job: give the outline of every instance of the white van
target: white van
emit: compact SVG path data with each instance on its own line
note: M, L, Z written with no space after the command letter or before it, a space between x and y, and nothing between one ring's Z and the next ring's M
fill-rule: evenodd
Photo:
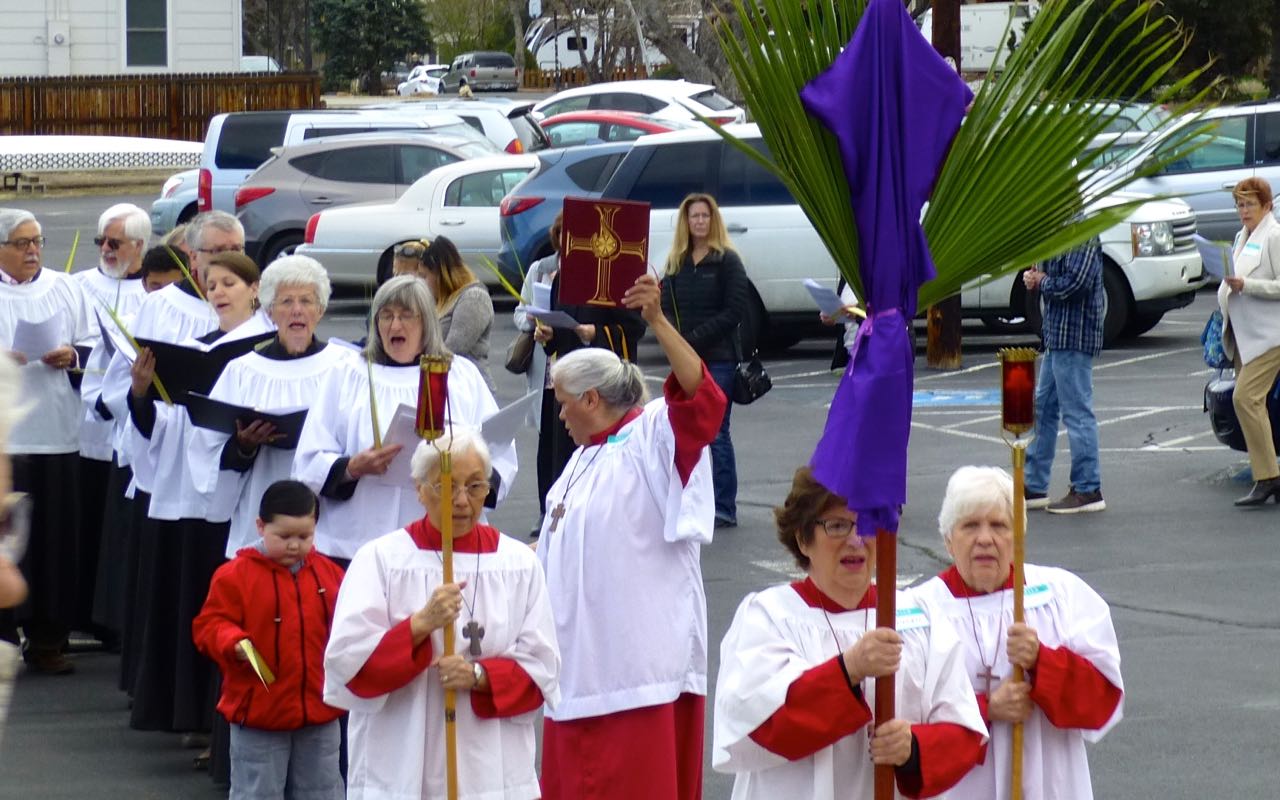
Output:
M488 141L456 114L433 111L410 114L370 110L282 111L235 112L216 115L210 122L201 156L197 192L199 212L218 209L235 214L234 194L245 179L272 155L271 149L322 137L392 130L430 129L434 132L445 132L472 139Z

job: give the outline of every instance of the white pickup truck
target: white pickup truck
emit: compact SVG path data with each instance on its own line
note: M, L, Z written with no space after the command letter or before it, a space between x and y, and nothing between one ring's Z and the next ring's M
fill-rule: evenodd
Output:
M757 331L773 344L788 345L817 328L817 310L801 281L810 277L835 288L838 271L807 217L776 178L711 131L692 129L641 137L620 164L602 193L604 198L646 201L651 204L649 249L654 264L663 259L673 239L678 205L689 192L706 192L716 197L735 247L739 250L754 288L753 314ZM1188 305L1204 280L1201 260L1191 239L1196 231L1196 215L1184 201L1173 199L1146 202L1102 236L1107 311L1104 325L1106 341L1149 331L1168 310ZM1029 303L1018 274L1008 274L968 284L962 291L963 315L980 319L996 330L1024 329L1040 315ZM757 125L729 126L734 134L765 150Z

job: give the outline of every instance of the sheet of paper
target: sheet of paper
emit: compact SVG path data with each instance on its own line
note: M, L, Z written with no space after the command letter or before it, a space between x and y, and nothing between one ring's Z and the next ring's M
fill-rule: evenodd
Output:
M809 293L821 312L831 317L835 317L842 309L844 305L839 296L832 290L822 285L810 278L806 278L803 282L806 289Z
M410 473L411 458L420 440L416 432L416 409L405 404L401 404L396 409L382 438L383 447L399 443L403 447L390 464L388 470L382 476L370 476L366 479L389 485L403 486L406 478Z
M550 309L552 306L552 285L548 283L533 283L532 290L533 306L542 309Z
M1202 259L1204 271L1210 275L1220 280L1234 274L1230 247L1229 243L1209 240L1199 234L1194 234L1193 239Z
M23 354L29 362L37 362L46 354L68 343L64 331L64 318L60 311L48 319L38 323L33 323L20 319L16 324L10 349Z
M577 327L579 323L572 317L560 310L549 311L543 308L532 306L521 306L520 308L524 313L553 328L572 329Z
M482 422L482 436L491 449L504 447L510 443L524 424L533 397L541 395L542 389L537 389L525 395L514 402L500 409Z
M237 647L245 654L248 662L264 685L269 688L270 684L274 683L276 678L261 655L254 646L250 640L246 638L237 643Z

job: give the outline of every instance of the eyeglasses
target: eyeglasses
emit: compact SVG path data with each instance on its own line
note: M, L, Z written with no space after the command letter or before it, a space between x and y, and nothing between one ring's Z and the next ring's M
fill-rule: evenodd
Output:
M398 312L387 310L378 312L377 319L378 324L390 325L398 321L403 324L419 322L421 318L419 314L415 312Z
M848 537L856 528L856 521L845 518L830 518L828 519L819 519L815 520L815 524L821 526L825 534L829 537L835 539L843 539Z
M416 259L420 260L424 257L429 244L424 241L417 241L402 244L398 246L394 253L396 257L410 259Z
M4 241L3 244L13 247L19 250L26 250L33 245L38 248L42 248L47 243L47 237L40 236L28 237Z
M457 497L461 490L472 498L478 499L486 497L490 491L491 485L489 481L483 480L477 480L465 484L457 483L452 486L453 492L453 496ZM428 484L433 493L439 497L442 493L442 487L440 482Z
M234 244L232 245L226 245L215 248L197 248L198 252L206 254L213 255L230 252L237 252L244 253L244 245Z
M93 239L94 244L100 248L105 244L112 251L117 251L125 243L130 240L124 239L120 239L109 237L98 236Z

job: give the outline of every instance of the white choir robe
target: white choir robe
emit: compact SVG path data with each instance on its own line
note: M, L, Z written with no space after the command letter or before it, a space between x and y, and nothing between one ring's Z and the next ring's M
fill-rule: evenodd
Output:
M713 540L714 502L709 452L703 448L685 484L676 466L676 434L668 415L670 391L679 384L667 378L668 397L654 399L603 444L578 448L548 493L537 555L546 572L564 664L560 682L562 702L546 716L556 722L602 716L625 710L670 703L685 693L706 696L707 633L705 596L700 565L700 548ZM702 388L687 404L706 403ZM715 385L704 372L704 384ZM564 513L557 522L560 504Z
M105 309L111 309L124 320L132 320L146 294L141 278L119 279L108 276L98 268L73 273L71 277L81 289L88 305L92 349L86 362L80 390L84 409L80 434L80 454L87 458L100 461L110 461L118 427L113 420L104 419L97 411L96 404L100 396L110 358L101 342L100 318L108 325L113 325Z
M718 771L736 774L732 800L775 800L785 798L812 800L870 800L874 795L874 766L868 754L868 724L810 755L793 761L758 744L750 735L787 704L788 690L805 672L836 658L875 625L874 607L845 611L827 611L809 604L792 585L778 585L744 598L722 642L714 714L712 766ZM911 723L950 723L967 729L985 741L987 731L963 666L963 651L949 623L910 592L897 592L896 628L903 642L900 667L895 677L895 717ZM874 679L861 682L868 715L875 702ZM846 685L837 687L842 701L853 695Z
M251 469L242 472L220 468L223 449L231 437L223 432L195 427L187 453L187 461L197 490L211 496L209 513L215 520L230 515L231 524L225 556L231 560L239 549L253 544L259 539L256 522L262 495L272 483L290 478L295 451L263 445L258 450ZM231 361L224 370L210 393L213 399L263 411L281 410L307 406L315 398L326 375L340 361L356 357L348 348L328 344L313 355L287 360L270 359L254 351Z
M335 366L323 384L308 415L294 459L293 477L309 486L320 498L320 514L315 540L316 549L328 556L348 559L370 538L370 531L394 530L421 516L422 510L409 470L387 482L366 477L359 480L352 496L346 501L321 494L334 464L339 458L349 458L374 445L369 393L369 366L362 355ZM453 358L448 379L448 408L451 421L476 428L499 409L479 370L466 358ZM420 368L416 365L403 366L372 366L380 432L384 436L399 405L417 406ZM490 449L493 467L500 475L499 501L510 491L518 468L514 440L509 445Z
M212 307L205 301L184 291L179 284L172 284L145 296L128 330L132 336L174 343L205 335L218 327L218 318ZM128 397L131 389L131 368L135 353L117 350L108 367L102 386L102 400L119 424L116 451L122 456L121 464L133 467L133 475L127 496L132 497L134 488L151 493L156 471L147 463L137 464L137 453L149 448L149 443L137 433L136 427L129 421Z
M402 800L445 797L444 695L437 670L426 667L443 650L443 632L437 629L418 648L411 648L408 617L426 605L433 591L444 581L440 550L426 549L404 528L362 545L348 568L339 593L325 659L325 703L350 710L347 800ZM454 581L465 581L464 596L484 630L479 661L486 667L493 687L512 673L513 661L523 672L519 681L537 688L525 712L510 716L476 715L487 695L459 690L456 705L459 796L465 800L521 800L542 796L535 767L535 720L539 697L550 705L556 704L559 661L552 614L541 569L528 546L480 525L455 542ZM371 697L359 697L349 686L385 639L390 640L398 633L402 657L394 661L400 673L399 688ZM457 650L466 653L469 641L461 633L472 612L464 608L455 623ZM464 542L485 533L489 540L486 553ZM421 531L422 522L409 526Z
M14 427L6 444L7 453L41 455L77 453L79 446L81 403L79 394L71 385L66 370L50 368L36 357L20 368L23 386L20 398L33 406L20 425ZM83 293L65 273L43 268L32 282L17 285L0 283L0 350L11 350L17 322L42 323L57 317L61 320L61 341L66 345L83 345L90 341L93 334Z
M1123 717L1123 687L1117 641L1108 606L1102 598L1079 577L1063 569L1026 564L1025 568L1024 623L1035 630L1042 648L1032 695L1036 707L1024 727L1023 783L1025 800L1090 800L1093 796L1085 744L1096 742ZM966 599L955 595L944 579L949 573L953 584L960 580L954 567L915 589L951 621L963 642L967 672L985 708L986 681L977 677L986 670L981 659L994 660L992 690L1012 673L1004 643L1012 618L1012 588ZM1012 724L998 721L992 725L986 760L974 768L947 797L957 800L1005 800L1010 794ZM1094 665L1094 676L1075 674L1092 685L1092 691L1049 663L1053 657L1045 648L1065 648ZM1047 718L1045 705L1055 716L1085 718L1093 728L1057 727Z
M151 519L170 521L185 519L201 519L215 523L228 522L231 515L230 503L224 503L216 508L213 503L213 491L198 485L187 455L198 429L192 424L185 406L178 404L169 405L155 398L155 422L150 438L145 438L134 424L129 427L134 440L133 465L135 475L150 473L149 484L164 491L152 491L148 515ZM274 331L274 325L266 315L259 310L248 320L222 336L211 346L192 338L178 343L184 346L207 349L217 345ZM146 485L139 479L139 486Z

